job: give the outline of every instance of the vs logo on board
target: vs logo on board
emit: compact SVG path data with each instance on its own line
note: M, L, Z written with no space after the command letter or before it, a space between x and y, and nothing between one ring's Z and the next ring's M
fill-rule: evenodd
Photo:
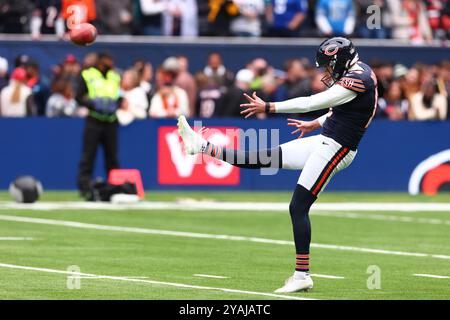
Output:
M238 185L240 182L240 173L239 168L234 167L227 163L201 154L191 155L187 155L183 148L183 144L175 126L164 126L158 128L158 183L164 185ZM203 136L213 144L230 148L238 148L239 140L237 128L223 127L212 127Z

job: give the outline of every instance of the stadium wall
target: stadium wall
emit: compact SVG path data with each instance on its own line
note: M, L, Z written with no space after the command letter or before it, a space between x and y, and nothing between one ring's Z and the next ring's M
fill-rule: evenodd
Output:
M231 169L214 162L203 164L195 164L183 155L175 130L176 121L172 120L144 120L120 128L120 161L123 168L136 168L141 171L145 188L149 190L205 189L242 190L292 190L296 183L299 173L295 171L281 171L276 175L263 176L258 170ZM372 123L360 146L358 154L353 164L343 173L338 174L333 180L328 189L338 191L407 191L410 178L413 171L418 164L432 155L446 150L450 151L450 122L395 122L379 120ZM40 179L46 189L76 189L76 175L81 147L81 139L84 123L83 119L50 119L42 118L0 119L0 143L2 152L0 158L0 189L6 189L11 181L19 175L30 174ZM209 119L202 122L204 126L219 128L218 141L225 141L224 128L263 129L280 129L279 142L289 141L292 137L284 119L273 119L264 121L232 119ZM100 151L97 161L95 176L104 176L102 169L102 155Z
M213 51L220 52L223 56L225 65L232 70L236 71L244 67L247 62L256 57L264 57L275 67L282 68L284 61L290 58L299 57L305 57L311 60L315 58L315 51L321 39L297 39L293 41L288 39L278 40L263 40L257 41L251 40L227 39L225 44L224 39L218 40L204 40L198 39L193 42L179 40L154 40L150 41L146 38L137 37L120 43L115 37L109 40L99 40L90 47L80 47L64 41L31 41L5 40L0 35L0 56L7 58L11 63L18 54L26 54L39 61L42 71L46 74L51 74L51 66L61 62L68 53L73 53L80 61L87 52L108 50L114 57L119 68L126 68L131 65L134 60L142 58L151 61L155 66L160 64L167 56L182 54L187 56L190 61L190 67L193 72L200 70L204 67L208 54ZM369 61L374 58L379 58L409 66L417 62L435 63L448 58L450 49L437 46L425 46L421 47L403 46L398 43L385 40L381 42L375 41L369 42L361 40L355 40L362 60Z

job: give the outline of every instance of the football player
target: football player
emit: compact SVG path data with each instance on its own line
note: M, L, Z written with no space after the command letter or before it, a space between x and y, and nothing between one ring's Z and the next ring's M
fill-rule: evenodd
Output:
M251 96L246 95L248 103L240 105L244 108L241 113L247 118L257 113L301 113L330 108L329 113L312 121L304 121L288 118L288 125L295 128L294 133L300 133L299 138L306 134L322 127L322 133L302 139L296 139L268 150L249 151L228 149L217 146L207 141L191 128L183 116L179 117L178 128L188 154L203 153L242 168L257 168L270 167L297 170L301 171L289 208L293 229L296 253L295 272L287 280L283 286L274 292L287 293L311 289L314 285L309 273L310 265L310 251L311 231L309 212L311 206L334 175L350 165L356 156L359 143L375 114L377 102L377 80L371 68L360 60L356 49L350 40L339 36L323 41L317 50L316 59L316 66L325 69L325 75L322 80L328 88L323 92L306 97L300 97L280 102L265 102L255 94Z

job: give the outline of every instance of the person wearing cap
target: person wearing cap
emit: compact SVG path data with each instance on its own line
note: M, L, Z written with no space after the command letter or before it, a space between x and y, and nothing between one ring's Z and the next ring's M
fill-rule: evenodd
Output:
M251 85L254 80L255 76L254 72L249 69L240 69L236 75L234 84L223 96L215 110L214 117L240 117L242 109L240 108L240 104L245 102L244 93L248 93L255 91L251 89ZM258 89L256 92L260 95L264 95Z
M180 69L179 63L177 57L169 57L164 61L162 65L158 70L156 76L156 80L157 90L151 100L149 112L149 116L155 118L174 118L180 115L190 116L189 100L186 91L175 85L175 80Z
M61 66L61 71L60 76L64 79L68 81L72 87L75 93L76 92L78 88L79 75L80 75L81 70L81 66L77 59L74 55L70 54L68 54L65 58Z
M26 85L27 77L26 71L22 68L16 68L11 75L10 83L0 91L0 115L3 117L24 117L34 115L36 114L36 110L31 89Z
M78 87L76 95L76 99L78 104L85 107L89 110L84 129L83 138L82 156L79 164L78 179L78 187L82 196L89 197L91 189L91 181L97 149L102 144L105 156L104 159L106 172L119 167L117 155L117 117L116 112L119 106L120 86L121 77L114 69L114 62L112 56L105 52L98 54L98 58L95 66L83 70L79 79Z

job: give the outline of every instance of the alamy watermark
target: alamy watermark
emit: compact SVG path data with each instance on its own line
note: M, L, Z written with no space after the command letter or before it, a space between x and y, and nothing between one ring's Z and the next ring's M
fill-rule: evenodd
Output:
M247 129L235 128L209 128L201 134L209 142L214 145L231 150L237 150L236 154L231 152L226 152L221 154L219 159L237 165L257 165L261 166L260 171L261 175L276 175L281 167L278 147L280 143L280 134L279 129L259 129L251 128ZM199 155L195 157L195 164L210 163L212 160L208 157L203 157ZM202 127L202 121L194 121L194 130ZM233 159L229 159L233 156Z
M375 265L371 265L367 267L366 273L370 275L367 280L367 288L370 290L377 290L381 289L381 269L379 266Z
M66 285L67 289L72 290L77 289L81 289L80 267L76 265L72 265L67 268L67 272L71 273L67 278Z
M376 5L371 5L367 7L366 12L369 15L366 21L366 25L369 30L380 29L381 29L381 10L380 6Z

